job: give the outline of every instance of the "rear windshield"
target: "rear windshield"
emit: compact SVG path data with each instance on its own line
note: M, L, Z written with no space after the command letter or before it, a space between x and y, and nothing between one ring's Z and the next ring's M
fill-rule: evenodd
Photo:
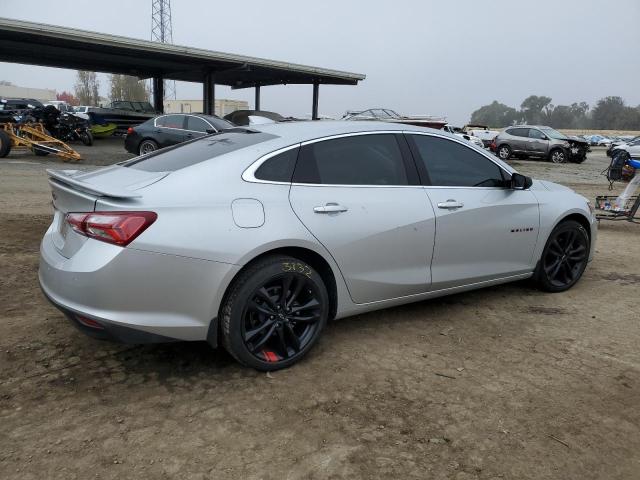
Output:
M242 130L243 131L228 132L206 136L194 141L161 150L148 156L143 156L121 164L122 166L150 172L171 172L244 148L277 138L277 136L262 132Z

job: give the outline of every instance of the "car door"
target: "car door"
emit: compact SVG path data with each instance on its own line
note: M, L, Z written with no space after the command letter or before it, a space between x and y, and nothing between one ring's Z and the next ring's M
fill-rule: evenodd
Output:
M306 227L336 260L354 302L366 303L426 292L431 284L430 266L434 243L435 223L433 209L421 185L406 142L401 133L370 133L344 135L303 144L297 161L290 193L290 202L295 213Z
M529 128L514 128L508 132L513 136L513 147L514 152L529 154L529 137Z
M529 128L528 137L529 137L528 146L528 151L529 155L534 156L542 157L547 155L549 141L545 134L539 130L535 128Z
M427 134L406 134L424 180L426 190L434 209L436 217L436 236L431 267L433 290L474 283L533 271L534 262L532 257L537 240L539 224L539 205L533 193L528 190L515 190L510 188L510 174L491 158L456 140Z
M185 134L186 140L203 136L207 134L207 130L216 130L213 126L203 119L199 117L191 115L186 115L186 128Z
M154 136L155 140L161 148L177 144L187 140L185 128L186 116L178 114L171 114L162 116L156 118L154 124L155 125Z

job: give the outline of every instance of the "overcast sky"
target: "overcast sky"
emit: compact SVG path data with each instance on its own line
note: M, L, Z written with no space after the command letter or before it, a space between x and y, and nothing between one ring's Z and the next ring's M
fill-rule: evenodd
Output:
M473 110L495 99L517 108L528 94L549 95L557 105L586 100L590 105L605 95L620 95L631 105L640 105L640 0L538 0L526 2L509 0L464 1L390 0L246 0L242 1L176 0L172 2L174 43L208 49L274 59L365 74L367 78L358 86L322 86L320 90L320 113L331 115L341 114L346 110L387 107L402 113L446 116L452 123L465 124ZM0 0L1 16L147 39L151 38L151 0L111 0L107 2L60 0ZM0 63L0 78L22 86L73 90L75 71ZM311 86L280 86L262 88L262 108L290 115L305 115L311 111ZM178 83L178 98L189 99L201 98L200 84ZM237 91L218 86L216 97L253 100L252 90ZM103 94L107 94L106 77L102 77Z

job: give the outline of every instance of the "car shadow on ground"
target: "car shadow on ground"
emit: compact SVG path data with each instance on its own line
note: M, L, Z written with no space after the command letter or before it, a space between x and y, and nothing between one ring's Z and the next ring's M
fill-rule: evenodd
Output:
M202 378L222 380L232 377L248 378L263 374L240 365L220 346L215 349L205 342L182 342L142 345L121 345L95 340L78 333L71 343L82 342L81 350L86 350L80 355L84 358L83 369L102 375L118 374L124 384L130 376L141 376L171 386L178 377L182 383L198 382ZM534 290L527 281L501 285L376 311L330 322L324 332L320 342L320 349L310 352L310 357L327 354L327 351L349 342L348 337L355 334L366 337L369 332L397 328L399 321L404 329L413 330L435 326L438 330L463 321L470 315L465 311L478 302L494 304L509 297L536 296L544 293Z

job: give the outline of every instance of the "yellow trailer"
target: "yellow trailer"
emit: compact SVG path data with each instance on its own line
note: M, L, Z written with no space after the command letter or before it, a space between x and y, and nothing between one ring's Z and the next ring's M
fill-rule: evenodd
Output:
M9 122L4 123L0 123L0 158L6 157L12 149L27 149L32 151L35 155L42 156L52 154L61 158L65 161L78 161L82 160L81 155L65 143L55 138L48 134L42 123L32 123L20 124Z

